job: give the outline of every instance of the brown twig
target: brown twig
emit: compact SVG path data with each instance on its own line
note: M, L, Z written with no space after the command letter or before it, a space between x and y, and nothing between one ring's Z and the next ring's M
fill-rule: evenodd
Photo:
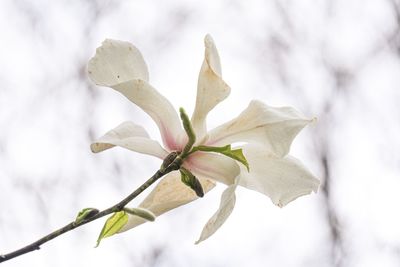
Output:
M116 212L121 211L129 202L135 198L151 185L164 175L172 171L179 169L182 163L182 159L178 156L177 156L176 152L172 152L171 154L175 153L172 162L170 157L165 160L161 168L157 172L138 188L133 192L125 198L118 203L98 213L79 222L74 221L47 235L30 244L19 249L4 255L0 255L0 263L36 250L40 249L40 246L61 235L74 229L82 226L88 223L110 214Z

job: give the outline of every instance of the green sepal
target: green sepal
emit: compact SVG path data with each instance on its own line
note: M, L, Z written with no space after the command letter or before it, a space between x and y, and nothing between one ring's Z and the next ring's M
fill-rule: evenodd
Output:
M94 216L98 213L99 213L99 210L94 208L83 208L78 214L74 222L75 226L76 225L87 219L88 219Z
M149 210L142 208L124 208L123 210L129 214L140 217L148 221L155 221L156 217L154 213Z
M182 167L180 169L181 176L181 180L184 184L188 186L193 190L194 190L197 196L199 197L203 197L204 195L204 191L200 182L190 171Z
M99 246L101 240L107 237L109 237L115 234L120 230L121 230L123 226L127 223L128 219L128 214L124 211L120 211L115 213L110 217L108 218L103 227L98 238L95 248Z
M249 166L248 162L243 153L243 149L233 149L232 150L231 145L227 145L222 147L204 146L197 146L192 149L191 153L198 151L211 152L219 153L236 160L242 163L247 169L249 172Z

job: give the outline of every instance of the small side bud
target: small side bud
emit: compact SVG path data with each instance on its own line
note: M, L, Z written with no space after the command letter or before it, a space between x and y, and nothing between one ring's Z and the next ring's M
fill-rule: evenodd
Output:
M196 140L196 136L190 120L184 109L182 107L178 110L180 111L180 115L184 129L188 137L188 141L183 150L182 153L184 156L190 151Z
M190 171L182 167L180 170L181 176L181 180L184 184L188 186L193 190L194 190L197 196L199 197L203 197L204 195L204 191L200 182Z
M94 216L98 213L99 213L99 210L94 208L83 208L78 214L74 222L75 226L83 221L88 219Z

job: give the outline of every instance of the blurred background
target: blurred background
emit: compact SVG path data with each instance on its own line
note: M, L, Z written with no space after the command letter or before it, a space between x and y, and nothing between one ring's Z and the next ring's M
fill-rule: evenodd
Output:
M177 107L183 106L189 112L193 111L199 69L204 55L203 36L210 32L219 48L224 80L233 88L230 97L209 114L208 123L211 128L237 115L255 98L275 106L294 106L308 116L318 118L318 123L305 129L294 142L290 154L301 159L322 181L319 193L303 197L280 210L265 196L242 188L238 190L236 207L228 221L214 236L199 245L194 245L205 223L218 207L223 186L219 186L202 199L159 217L154 223L148 223L124 234L104 240L99 248L93 249L104 220L98 220L43 245L42 249L7 262L4 266L211 266L327 266L400 266L400 139L400 2L395 0L288 0L140 1L103 0L91 1L1 0L0 8L0 254L9 252L37 239L74 219L78 211L85 207L106 208L124 197L151 175L162 163L157 159L118 148L98 154L91 154L89 143L123 121L131 120L144 126L154 139L160 139L156 126L146 114L112 89L94 86L88 79L86 71L87 61L106 37L132 42L141 50L149 68L151 83ZM131 206L139 204L139 198Z

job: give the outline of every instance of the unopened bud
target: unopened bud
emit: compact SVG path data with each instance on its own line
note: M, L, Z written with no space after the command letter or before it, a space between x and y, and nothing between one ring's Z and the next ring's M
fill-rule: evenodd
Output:
M148 221L154 221L156 218L155 214L149 210L142 208L124 208L123 210L128 213L132 215L134 215L142 218Z
M78 214L74 222L74 224L78 224L85 220L86 220L94 216L98 213L99 213L99 210L94 208L83 208Z
M196 136L190 120L184 109L182 107L178 110L180 111L180 115L184 129L188 137L188 141L183 150L182 153L184 157L190 151L196 140Z
M181 180L184 184L188 186L193 190L194 190L197 196L199 197L203 197L204 195L204 191L200 182L190 171L182 167L180 170L181 176Z

